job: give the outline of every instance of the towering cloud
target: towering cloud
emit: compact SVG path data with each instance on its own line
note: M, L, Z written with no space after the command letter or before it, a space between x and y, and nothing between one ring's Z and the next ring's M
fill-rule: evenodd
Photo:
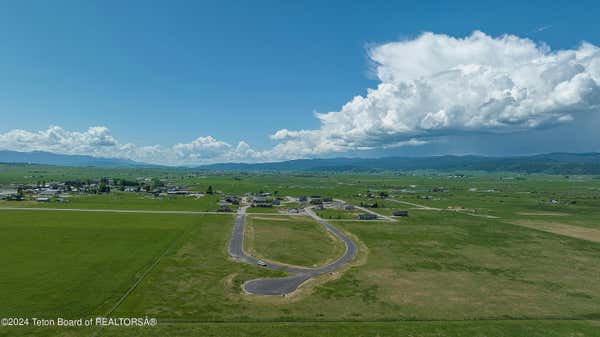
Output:
M533 129L567 122L583 114L598 113L600 102L600 47L585 43L575 50L551 51L548 46L508 34L495 38L478 31L465 38L456 38L445 35L426 33L414 39L380 45L368 51L380 83L375 89L368 89L366 95L354 97L337 111L317 115L321 122L321 129L296 131L284 129L275 133L271 138L285 141L279 147L304 145L316 153L383 147L393 144L419 144L427 140L444 135L476 132L505 133Z

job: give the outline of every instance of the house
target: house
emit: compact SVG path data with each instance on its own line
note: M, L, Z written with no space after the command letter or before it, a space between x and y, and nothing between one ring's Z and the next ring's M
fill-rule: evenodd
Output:
M189 194L189 191L173 189L172 190L168 190L167 193L169 195L185 195Z
M232 212L231 208L227 205L221 205L217 210L217 212Z
M14 200L18 195L17 191L13 191L11 190L9 191L0 191L0 200L4 199L7 200Z
M314 197L311 197L310 204L316 205L321 204L323 203L323 199Z
M227 195L222 199L222 203L223 202L229 203L235 205L239 205L239 199L234 195Z
M236 200L237 200L237 196L235 195L227 195L223 198L228 202L232 202Z
M254 198L253 196L252 207L272 207L273 205L271 201L265 197L259 196L255 196Z
M300 196L298 200L300 201L298 202L305 202L307 201L307 197L303 195L301 196Z
M403 217L407 217L408 215L408 211L402 210L398 211L393 212L393 216Z
M268 199L265 197L258 196L254 196L252 199L253 203L263 203L267 202Z
M348 205L350 204L346 205L345 204L344 209L347 211L351 211L355 210L355 207L352 205Z
M39 195L55 195L60 193L60 191L56 189L45 189L38 192Z
M297 214L300 213L300 209L296 208L289 208L288 210L288 214L289 213Z
M322 198L322 201L325 202L332 202L333 200L333 198L331 197L326 197Z
M377 216L375 214L369 213L362 213L360 214L359 215L359 219L362 220L373 220L377 219Z

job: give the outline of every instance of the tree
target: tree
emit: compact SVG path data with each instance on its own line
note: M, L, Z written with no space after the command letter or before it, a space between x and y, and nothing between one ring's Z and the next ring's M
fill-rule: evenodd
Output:
M98 192L101 193L110 193L110 187L106 182L102 181L101 183L100 181Z
M209 185L209 186L206 192L208 194L212 194L210 195L214 194L212 185Z
M24 197L23 190L23 189L20 185L17 189L17 194L16 196L18 201L23 200L23 195Z

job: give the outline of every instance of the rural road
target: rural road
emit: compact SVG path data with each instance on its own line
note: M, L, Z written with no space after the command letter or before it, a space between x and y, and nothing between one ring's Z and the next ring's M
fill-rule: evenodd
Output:
M330 232L344 242L346 247L344 255L334 262L320 268L306 268L294 267L276 263L269 263L265 268L286 272L293 275L292 276L280 278L263 278L246 281L243 285L243 289L248 293L263 295L283 295L288 294L294 291L304 282L313 277L328 273L340 268L354 259L358 252L358 248L354 241L333 226L316 215L311 209L307 208L306 213L315 219ZM239 208L235 222L229 248L230 255L235 259L253 265L257 265L258 259L245 253L243 249L245 220L246 220L246 206Z
M482 214L478 214L472 213L465 211L451 209L447 209L437 208L409 202L393 199L387 199L394 202L395 202L404 204L416 207L418 209L422 210L443 211L452 211L457 212L471 216L477 217L481 217L491 219L500 219L500 217L491 215Z
M389 222L397 222L397 220L392 217L383 215L374 211L361 206L353 205L353 207L367 213L373 214L374 215L378 217L376 218L382 219ZM339 202L344 204L348 204L347 202L341 199L334 199L334 201Z
M234 213L228 212L204 211L198 211L156 210L130 210L108 209L94 209L72 208L26 207L0 207L0 211L4 210L33 211L55 211L78 212L89 212L112 213L129 213L152 214L199 214L222 215L231 215ZM255 215L266 216L279 216L282 214L274 213L251 213ZM304 216L301 214L285 214L291 216Z

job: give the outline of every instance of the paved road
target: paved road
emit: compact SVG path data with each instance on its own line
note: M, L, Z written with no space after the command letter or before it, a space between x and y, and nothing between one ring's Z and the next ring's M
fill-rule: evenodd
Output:
M313 211L307 208L306 213L317 220L328 231L340 239L345 243L346 250L343 256L334 262L320 268L307 268L293 267L275 263L270 263L265 267L269 269L283 271L293 275L292 276L280 278L269 278L249 280L243 284L243 288L247 293L265 295L283 295L291 293L299 287L305 281L313 277L331 272L339 268L353 260L358 251L358 247L347 235L340 231L330 224L317 216ZM235 222L229 248L229 253L233 258L246 263L257 265L258 259L247 254L243 251L244 231L247 205L239 209Z
M231 213L223 212L201 211L179 211L157 210L130 210L108 209L94 209L72 208L56 208L34 207L0 207L0 210L9 210L32 211L53 211L88 212L115 213L138 213L161 214L233 214Z
M0 207L0 211L5 210L34 211L56 211L79 212L90 212L113 213L131 213L154 214L201 214L224 215L231 215L234 213L228 212L204 211L180 211L172 210L174 211L164 210L130 210L108 209L93 209L71 208L56 208L34 207ZM281 216L282 214L276 213L252 213L253 215L268 216ZM295 214L284 214L282 215L291 216L305 216L302 214Z

